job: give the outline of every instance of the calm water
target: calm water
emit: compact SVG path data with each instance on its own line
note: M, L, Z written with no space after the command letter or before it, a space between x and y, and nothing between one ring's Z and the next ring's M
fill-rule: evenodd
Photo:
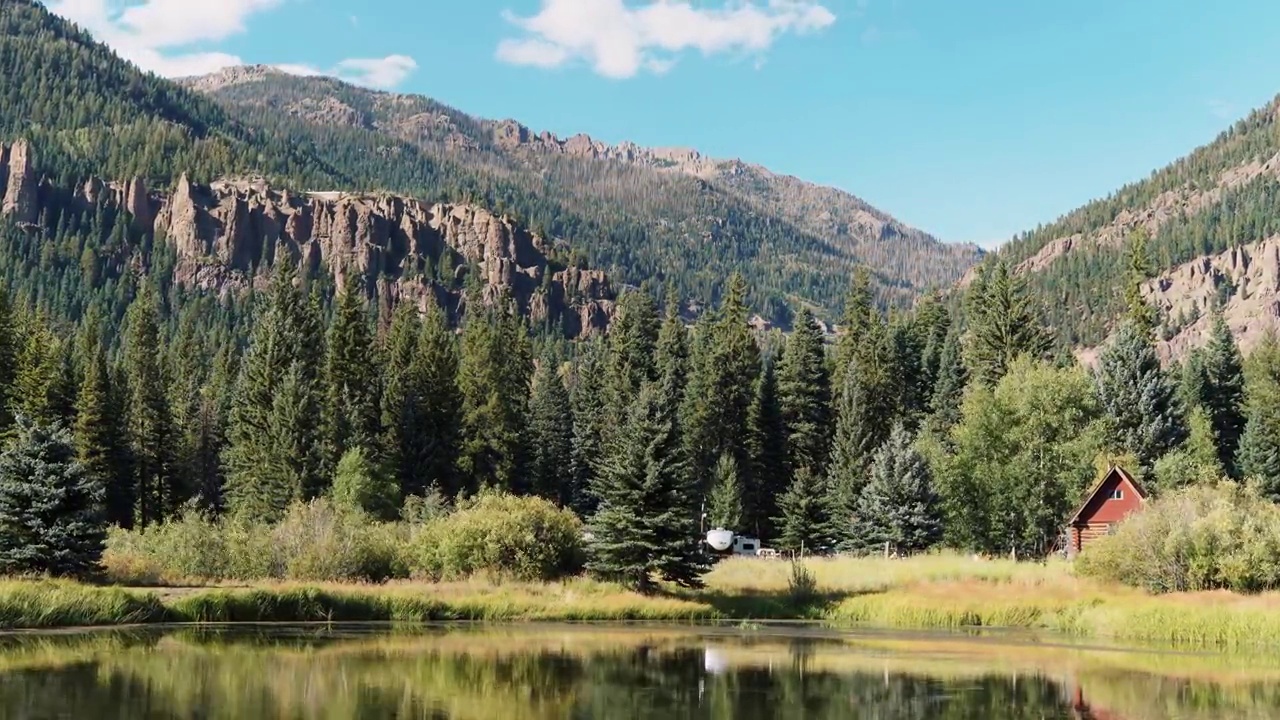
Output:
M353 627L297 627L0 637L0 718L22 718L442 718L496 719L548 718L826 718L1047 719L1280 718L1280 660L1063 645L1025 638L830 632L798 627L708 628L535 626L510 628L426 628L411 631Z

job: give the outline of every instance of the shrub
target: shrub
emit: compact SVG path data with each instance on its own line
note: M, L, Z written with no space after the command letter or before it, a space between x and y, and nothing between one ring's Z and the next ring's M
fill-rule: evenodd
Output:
M580 572L584 554L581 522L571 511L560 509L542 498L519 497L497 492L483 492L451 514L430 523L417 535L416 542L419 548L414 569L415 573L437 579L458 579L481 573L521 580L549 580Z
M1280 508L1260 496L1257 490L1226 482L1213 486L1195 486L1153 500L1144 511L1123 522L1116 533L1091 544L1078 560L1077 569L1083 575L1115 581L1156 592L1168 592L1228 589L1243 592L1258 592L1280 587Z
M376 539L369 517L360 511L336 505L325 499L317 499L307 504L294 504L283 519L271 532L281 571L278 576L292 580L325 581L363 580L383 581L391 575L395 551Z

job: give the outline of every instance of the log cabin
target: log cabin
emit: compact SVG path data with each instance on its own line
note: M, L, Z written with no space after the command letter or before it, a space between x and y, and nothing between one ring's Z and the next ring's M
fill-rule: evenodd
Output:
M1147 493L1135 479L1120 467L1112 466L1100 481L1091 489L1078 509L1070 518L1067 525L1068 556L1073 557L1098 538L1111 534L1119 524L1130 514L1141 509L1147 498Z

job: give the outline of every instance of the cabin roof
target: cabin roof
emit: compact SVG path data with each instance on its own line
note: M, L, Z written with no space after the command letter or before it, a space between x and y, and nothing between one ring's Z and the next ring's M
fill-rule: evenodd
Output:
M1140 500L1146 500L1147 493L1140 483L1122 468L1118 466L1111 466L1107 473L1097 482L1085 496L1082 502L1068 521L1068 525L1073 525L1079 521L1081 516L1090 506L1098 494L1109 482L1114 477L1119 477L1123 482L1127 482L1136 492Z

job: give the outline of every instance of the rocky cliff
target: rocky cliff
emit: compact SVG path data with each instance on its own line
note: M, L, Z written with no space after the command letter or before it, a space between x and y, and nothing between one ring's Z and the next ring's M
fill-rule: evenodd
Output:
M534 324L557 321L569 336L591 336L604 330L612 314L615 294L605 273L576 267L556 268L545 240L509 219L472 204L428 204L403 196L320 192L298 193L273 188L261 180L221 181L205 187L191 182L183 175L171 192L150 191L139 177L121 183L90 178L72 191L73 201L90 205L107 202L127 210L137 230L169 243L177 254L176 283L220 294L243 289L255 281L256 270L284 260L310 272L330 271L339 290L354 282L372 299L388 306L409 301L423 308L430 297L457 312L464 311L461 287L469 268L477 268L484 303L510 296ZM0 213L21 224L39 220L40 187L29 145L21 141L8 148L0 147Z

